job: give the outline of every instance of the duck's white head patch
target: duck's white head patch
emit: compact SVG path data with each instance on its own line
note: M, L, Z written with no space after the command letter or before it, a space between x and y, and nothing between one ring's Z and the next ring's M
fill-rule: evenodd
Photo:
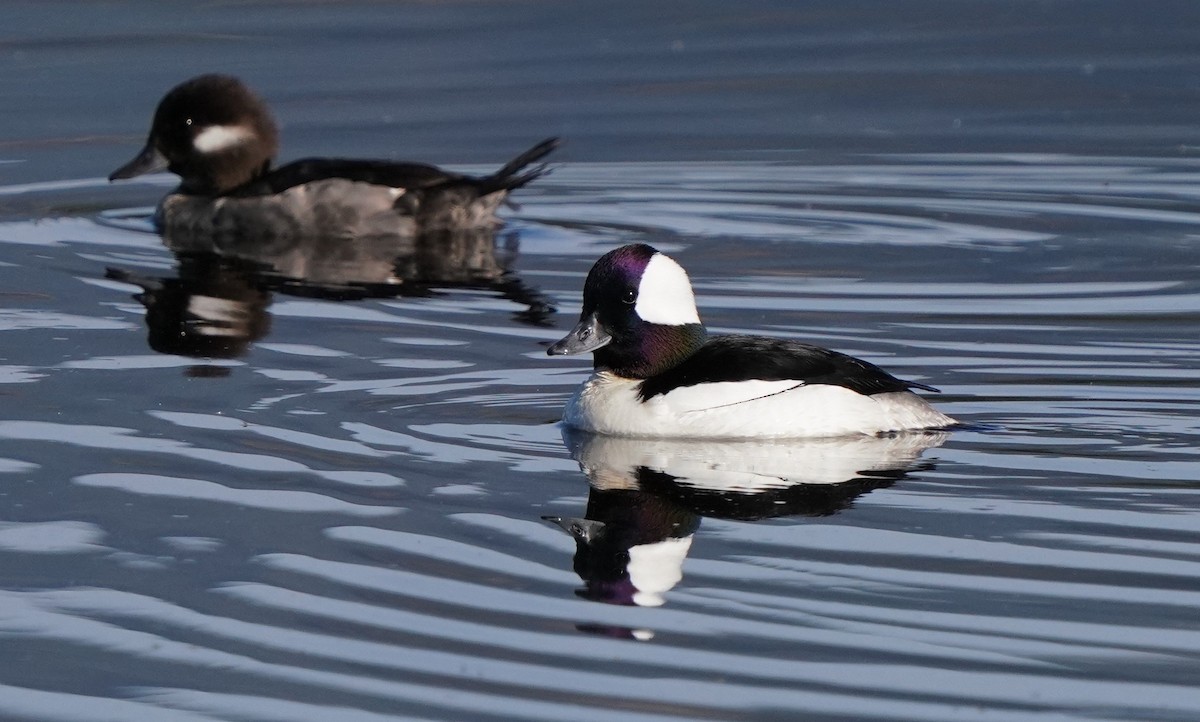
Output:
M252 129L244 125L214 125L205 128L197 134L193 140L193 146L197 151L207 154L220 152L251 140L256 135Z
M655 253L647 263L641 277L635 311L645 322L666 325L700 324L693 291L686 271L672 259L660 253Z

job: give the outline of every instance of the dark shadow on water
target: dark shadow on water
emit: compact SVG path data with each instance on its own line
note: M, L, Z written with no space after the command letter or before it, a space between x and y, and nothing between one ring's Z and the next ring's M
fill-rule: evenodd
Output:
M455 288L489 291L523 308L512 313L518 323L541 327L550 326L555 309L543 292L530 286L511 269L520 244L515 230L499 234L489 229L467 231L433 231L413 237L371 237L351 240L325 237L294 237L270 239L163 238L164 244L177 256L177 271L173 277L156 277L121 268L108 267L106 277L141 287L142 291L133 297L145 306L149 346L157 352L184 356L228 359L240 356L269 333L271 325L269 309L275 294L338 301L411 297L434 297Z
M879 437L754 441L688 441L615 438L564 430L564 442L590 483L588 502L584 517L542 517L570 534L577 541L573 567L585 584L576 594L587 599L618 605L659 606L665 602L664 594L682 580L682 565L703 517L749 521L791 516L828 516L847 509L862 495L893 484L914 470L934 468L932 463L918 460L925 450L941 445L949 435L945 432L915 433ZM645 632L628 631L615 635L637 637ZM587 629L598 633L613 634L614 630Z
M265 337L271 326L269 310L273 294L260 283L257 269L242 261L224 258L213 253L200 256L186 255L178 257L177 276L164 278L141 275L131 271L109 267L105 277L141 287L142 291L133 297L145 307L148 332L148 345L156 352L183 356L226 359L243 355L252 343Z

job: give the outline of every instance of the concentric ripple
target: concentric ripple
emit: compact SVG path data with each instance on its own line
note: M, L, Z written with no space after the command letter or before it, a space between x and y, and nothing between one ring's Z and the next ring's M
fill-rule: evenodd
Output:
M433 282L419 294L319 295L301 279L217 263L195 274L138 221L146 211L0 223L0 335L8 340L0 364L0 489L7 509L0 519L0 629L9 663L0 674L1 714L21 719L559 719L1188 720L1198 718L1200 467L1198 165L1192 161L1054 156L914 156L852 157L829 163L567 165L531 189L495 249L509 285ZM589 371L586 359L548 359L543 350L572 326L587 268L605 250L637 240L669 250L691 273L709 327L801 338L854 354L943 391L931 400L965 425L949 434L784 445L668 443L564 437L555 423L566 398ZM187 328L233 340L209 355L165 344L163 330ZM99 185L83 182L20 191L72 205ZM532 298L547 299L558 312L534 319L520 313ZM186 293L181 318L158 313Z

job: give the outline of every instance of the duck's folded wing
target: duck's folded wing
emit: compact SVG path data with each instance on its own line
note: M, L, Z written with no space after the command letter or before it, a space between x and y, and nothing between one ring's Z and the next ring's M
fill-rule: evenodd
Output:
M367 183L395 188L422 189L463 178L461 174L453 173L429 164L348 159L316 158L296 161L269 172L236 190L232 195L242 197L275 194L306 183L335 178Z
M682 399L703 399L707 395L717 403L735 404L780 393L802 386L839 386L864 395L905 390L914 384L896 378L870 363L827 349L784 339L747 336L712 337L694 354L679 365L644 382L639 395L645 400L661 395Z

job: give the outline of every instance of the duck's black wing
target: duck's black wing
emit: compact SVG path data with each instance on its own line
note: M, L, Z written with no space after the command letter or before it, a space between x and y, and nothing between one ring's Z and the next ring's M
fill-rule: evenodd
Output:
M272 195L309 182L336 178L390 187L417 190L465 179L464 175L444 170L432 165L417 163L348 159L312 158L293 162L268 172L257 179L240 187L229 195L236 197L250 197Z
M755 336L716 336L710 338L700 349L681 364L644 382L640 394L643 400L680 388L705 383L731 382L756 380L767 381L794 380L808 385L823 384L842 386L865 395L901 391L914 388L937 392L933 387L899 379L868 362L831 350L790 340Z
M251 197L272 195L309 182L336 178L410 190L451 189L469 186L476 197L518 188L547 173L549 168L544 164L535 165L559 145L559 139L550 137L517 156L493 174L477 177L449 171L430 164L354 159L313 158L296 161L267 172L258 178L238 188L228 195L235 197Z

